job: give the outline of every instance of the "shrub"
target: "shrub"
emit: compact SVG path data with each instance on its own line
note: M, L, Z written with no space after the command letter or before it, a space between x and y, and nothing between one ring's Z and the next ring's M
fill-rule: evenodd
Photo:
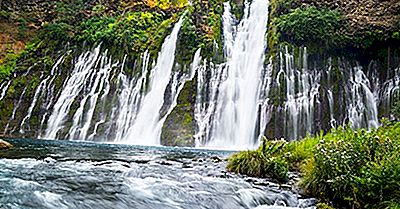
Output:
M73 28L72 26L65 23L56 23L52 24L49 24L44 26L40 33L40 37L44 39L46 38L50 40L69 41L71 38L73 34Z
M321 45L322 42L327 46L337 45L340 42L345 38L338 31L342 24L343 17L341 13L335 10L319 9L313 6L305 8L297 8L291 11L290 13L282 15L274 19L276 25L279 33L281 34L283 39L287 41L292 42L298 45L309 45L313 46L316 44Z
M12 50L8 52L5 57L4 60L0 60L0 83L6 78L14 71L17 61L20 56L20 54L15 54Z
M393 125L386 125L379 129L369 132L364 130L352 131L349 128L336 130L331 133L326 135L316 147L311 165L305 172L302 185L306 189L312 194L324 200L333 201L338 207L369 208L376 208L385 204L383 203L395 200L400 200L400 166L398 137L400 124Z
M138 51L148 46L152 46L152 43L156 42L158 32L162 30L165 32L165 28L170 26L171 21L170 19L164 20L164 16L156 12L128 12L127 14L115 17L97 17L91 18L84 22L80 26L80 32L75 39L80 42L85 41L90 43L103 42L109 43L114 45L121 46ZM164 22L168 22L170 24L165 24ZM161 37L164 38L166 34Z
M227 169L232 172L244 174L249 176L264 177L271 177L276 179L279 181L284 181L287 179L288 165L287 161L283 157L279 156L273 156L273 153L264 152L260 149L253 151L246 151L235 154L231 156L228 162ZM276 148L271 149L277 149Z
M334 207L343 208L399 208L400 198L400 123L384 122L379 129L369 131L362 129L354 131L348 127L335 129L325 135L321 134L314 137L308 137L301 141L286 142L278 141L264 141L258 150L241 152L232 156L229 160L227 168L231 171L252 176L267 177L274 177L281 181L285 180L289 169L300 171L302 178L300 185L303 189L323 202L332 202ZM318 208L326 208L330 206L321 203Z

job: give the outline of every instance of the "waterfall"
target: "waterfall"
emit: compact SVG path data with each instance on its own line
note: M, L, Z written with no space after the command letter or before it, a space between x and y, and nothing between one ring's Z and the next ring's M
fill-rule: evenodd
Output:
M230 2L228 1L224 3L224 12L222 16L223 28L222 27L224 38L224 55L227 57L231 57L232 55L234 43L235 29L234 27L235 23L233 15L231 12L231 9Z
M28 87L28 85L26 85L23 90L19 98L17 103L15 105L13 109L12 114L8 121L7 125L5 126L4 133L5 135L9 130L10 122L14 120L16 115L16 113L21 104L23 98L25 94ZM11 132L13 131L12 129Z
M7 82L3 82L1 86L0 87L0 102L3 98L4 100L4 98L11 83L11 80Z
M275 70L275 77L269 79L270 86L262 87L269 92L273 87L276 96L267 94L261 97L265 99L261 106L261 116L259 121L260 133L266 128L268 130L268 122L274 114L276 121L272 121L273 125L280 126L273 131L280 132L272 137L279 137L283 136L288 140L299 139L309 134L313 134L322 129L326 130L341 125L351 124L352 128L375 128L379 126L378 115L378 96L377 89L374 89L370 82L370 78L366 76L359 64L351 64L345 61L337 60L339 73L341 78L337 83L333 83L331 77L337 73L332 70L332 59L328 59L325 66L319 66L323 69L309 67L308 55L305 47L299 49L299 58L297 62L294 57L294 52L289 50L288 47L284 47L279 54L278 64ZM282 105L275 98L278 93L279 99L283 99ZM390 89L390 84L385 85ZM377 77L372 74L371 77ZM269 77L274 75L269 74Z
M213 120L216 113L216 104L218 93L218 88L225 68L225 64L219 65L215 65L211 62L208 64L205 60L202 65L197 69L197 89L195 109L195 113L194 117L197 125L197 130L194 136L196 142L196 146L200 147L205 145L211 137L211 133Z
M368 78L364 73L359 65L358 65L352 69L348 70L349 74L349 82L346 88L346 97L347 103L348 117L351 127L355 129L365 127L370 129L373 128L377 128L379 125L377 105L378 100L373 93L371 89L371 85Z
M99 95L103 93L103 97L108 96L102 92L106 81L107 81L110 75L110 72L113 66L117 66L118 63L113 64L111 60L107 55L107 51L99 58L99 69L96 70L96 73L92 73L89 81L92 81L87 88L91 90L84 96L80 103L80 105L75 114L73 118L73 124L68 134L70 139L86 139L89 129L91 125L91 121L94 113ZM85 112L85 107L89 107Z
M149 92L146 94L141 102L140 107L135 120L123 140L129 143L147 145L156 145L161 143L159 141L162 128L162 120L160 120L160 112L164 102L164 94L170 81L173 77L172 70L175 58L176 44L179 32L183 22L184 14L175 25L171 34L167 37L162 46L161 52L159 53L156 66L152 71L149 86Z
M144 95L142 89L146 82L148 65L150 56L147 50L142 56L142 60L143 60L141 76L137 79L131 78L133 79L129 80L122 68L121 72L118 76L118 79L121 90L118 98L119 108L119 112L116 118L116 132L115 141L122 141L124 136L128 133L128 131L138 112L138 108L140 107L140 103ZM123 62L125 64L125 58Z
M288 51L286 46L285 53L285 68L284 74L286 86L285 92L286 92L285 112L287 116L286 129L287 137L291 139L299 139L299 133L312 133L314 122L315 124L314 117L315 104L318 100L321 76L321 73L317 71L308 69L307 51L304 47L301 59L302 58L302 65L301 69L296 69L294 66L294 57Z
M224 10L221 17L223 37L221 53L222 59L213 60L212 56L203 59L199 49L195 52L191 66L182 65L175 57L178 38L186 12L174 26L171 33L164 41L156 60L148 51L132 56L128 54L121 56L110 53L100 45L76 55L68 51L59 57L49 73L41 71L40 81L33 91L30 86L36 83L30 81L13 98L5 96L15 87L12 79L0 82L0 99L2 106L11 99L14 105L3 125L5 134L11 134L19 128L19 133L24 136L30 133L37 133L38 138L100 141L147 145L159 145L162 128L169 114L178 114L174 109L178 104L178 97L186 82L195 79L196 95L194 109L190 108L194 129L186 133L192 133L197 147L246 149L255 147L264 134L269 138L299 139L322 130L326 131L337 126L351 124L351 128L375 128L379 126L378 108L384 106L383 114L379 111L379 115L388 116L398 94L400 82L400 67L389 73L385 80L378 80L383 77L371 64L367 69L353 60L339 58L315 59L313 54L310 58L305 47L298 48L289 46L279 48L276 57L265 60L268 7L269 2L264 0L255 0L244 2L243 18L238 21L232 13L229 1L224 3ZM35 78L30 72L31 66L25 74L28 79ZM71 54L75 57L71 63L64 63ZM67 64L72 64L71 69L62 69ZM21 115L21 111L27 114Z
M214 113L211 126L210 139L204 145L208 147L253 147L256 145L255 136L255 128L257 116L258 98L258 90L261 83L260 79L263 71L264 53L266 47L265 36L267 30L268 2L263 0L256 0L251 3L245 1L244 15L234 31L232 28L233 20L230 11L229 3L225 3L225 9L223 21L225 52L227 58L227 62L220 73L213 74L218 77L213 79L222 79L219 84L210 87L219 89L210 91L218 92L214 106L208 105Z
M27 114L23 119L20 126L20 133L23 134L25 133L25 126L27 122L31 117L33 110L37 104L37 102L39 98L47 89L47 88L51 87L56 76L55 75L56 70L58 69L60 64L64 61L64 56L61 56L54 65L51 70L50 75L43 79L36 89L33 99L30 106L29 107Z
M98 61L100 54L100 45L92 51L82 54L78 59L74 66L73 72L64 85L61 93L58 99L54 105L52 113L48 119L46 133L44 138L49 139L57 139L57 135L61 129L63 129L65 120L75 99L81 92L84 88L87 82L90 82L90 76L93 72L95 68L94 67Z
M90 51L84 53L77 58L70 76L66 80L58 97L52 105L53 109L47 121L47 127L44 138L53 139L64 138L86 140L105 140L138 144L158 144L162 126L165 119L172 110L176 104L176 100L185 81L194 77L194 72L185 73L173 72L176 44L183 21L184 14L175 25L170 35L165 39L158 57L156 64L152 66L149 74L150 53L143 53L140 60L142 64L139 76L131 76L126 71L126 55L121 65L118 61L113 61L107 50L102 53L100 45ZM49 78L45 78L40 84L35 93L34 104L48 82ZM200 49L195 56L194 70L200 61ZM22 124L24 127L25 121L29 119L32 111L29 111ZM168 96L169 101L164 101L164 96L167 92L171 92ZM167 109L166 114L160 115L163 107ZM32 103L31 110L36 106ZM112 87L115 91L109 92ZM41 122L44 123L46 115ZM120 70L114 70L119 66Z
M394 105L395 97L399 95L400 83L400 67L398 67L394 69L394 76L391 78L387 79L383 84L380 92L379 92L381 100L381 102L386 109L389 109Z

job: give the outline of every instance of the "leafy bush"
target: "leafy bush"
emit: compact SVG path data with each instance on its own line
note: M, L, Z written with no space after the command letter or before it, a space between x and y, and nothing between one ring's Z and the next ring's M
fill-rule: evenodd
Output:
M292 42L299 45L312 45L324 43L327 46L335 45L343 41L344 37L340 34L338 30L342 25L343 18L341 13L335 10L319 9L313 6L305 8L297 8L291 11L290 13L282 15L274 19L274 24L276 24L278 31L284 40Z
M14 71L17 61L20 56L20 54L15 54L12 50L8 52L5 57L4 60L0 60L0 83L6 78Z
M281 141L264 141L258 150L242 152L231 156L227 168L231 171L252 176L273 177L284 181L289 169L300 171L302 176L300 186L312 195L317 197L323 202L332 202L335 207L344 208L398 208L400 200L400 123L384 122L383 126L376 130L368 131L362 129L354 131L348 127L336 129L327 134L313 137L308 137L303 140L286 143ZM327 204L320 204L320 208L328 208Z
M65 23L55 23L53 24L49 24L44 26L40 33L40 37L44 39L45 38L52 40L67 41L71 39L73 34L72 29L74 27Z
M400 133L400 122L392 125L387 125L377 130L368 132L364 130L354 131L347 129L341 129L335 130L331 133L326 135L316 147L311 165L306 171L301 185L312 194L322 199L332 201L338 206L342 207L365 208L376 208L386 206L384 202L389 202L395 200L400 200L400 172L399 139L397 135Z
M264 151L260 149L253 151L246 151L235 154L229 158L227 169L232 172L239 173L251 176L264 177L271 177L281 181L287 180L288 165L287 161L282 157L277 154L280 153L280 149L283 144L275 143L270 143L271 146L268 147L269 151Z
M166 21L171 24L171 19L164 20L163 15L155 12L130 12L122 16L112 17L95 17L87 20L80 25L80 32L76 37L76 41L85 41L90 43L99 42L104 42L133 49L137 52L144 47L155 41L155 37L158 31L162 30L171 25L163 23Z

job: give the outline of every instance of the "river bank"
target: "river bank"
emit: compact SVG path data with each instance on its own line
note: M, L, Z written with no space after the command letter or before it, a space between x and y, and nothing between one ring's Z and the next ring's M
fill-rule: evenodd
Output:
M350 208L399 208L400 165L399 150L400 140L399 136L400 130L400 123L384 122L380 128L369 131L362 129L354 131L349 127L335 129L326 134L320 134L314 137L308 137L299 141L264 141L258 150L252 151L246 151L235 154L230 158L227 166L228 170L252 176L272 177L284 183L288 178L288 171L299 171L301 177L297 183L308 194L319 198L319 207Z

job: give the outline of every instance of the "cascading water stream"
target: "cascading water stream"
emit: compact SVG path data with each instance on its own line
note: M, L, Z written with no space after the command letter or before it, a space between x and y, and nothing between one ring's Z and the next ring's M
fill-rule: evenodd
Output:
M1 89L0 94L0 102L3 98L4 100L4 98L11 83L11 80L7 82L4 82L0 87L0 91Z
M204 145L208 147L234 147L247 148L256 146L255 137L255 127L257 118L258 96L261 75L263 70L263 63L265 58L264 53L266 47L265 36L267 29L268 7L268 1L262 0L256 0L251 3L246 2L245 5L243 18L238 25L236 30L231 29L232 21L229 14L225 13L223 22L224 34L225 52L227 56L227 62L222 76L222 80L218 87L218 93L214 115L210 140ZM229 12L229 7L225 3L225 12ZM236 32L235 36L232 35L233 31Z
M100 55L100 45L92 51L81 55L78 59L70 78L66 81L62 91L60 95L53 108L52 114L49 118L45 136L43 138L50 139L56 139L59 131L64 128L65 119L69 112L72 104L84 87L89 78Z
M399 96L400 82L400 66L396 68L395 67L393 77L384 82L382 86L381 91L379 92L381 100L385 108L390 109L391 106L394 105L395 98L396 96L398 97Z
M137 79L132 78L130 81L126 75L122 68L121 72L118 76L119 85L121 86L121 90L120 94L118 98L119 108L119 112L115 119L116 123L116 132L115 141L122 141L124 136L128 133L129 128L132 124L138 112L138 108L140 107L140 103L143 97L143 93L142 89L146 83L147 74L146 74L148 67L150 55L147 51L142 55L142 60L143 60L141 76ZM125 57L123 62L125 64Z
M46 91L48 87L52 85L55 78L55 73L59 66L64 60L64 56L61 56L54 65L51 70L50 75L41 81L41 82L36 89L33 99L29 108L27 114L23 119L20 126L20 133L23 134L25 133L25 126L27 122L31 117L33 110L37 104L37 102L40 96Z
M75 114L73 120L73 124L68 134L70 139L86 139L88 131L90 127L92 118L95 110L98 98L103 89L105 81L108 80L110 74L111 68L118 65L118 63L113 64L111 60L107 55L107 50L100 58L98 63L101 68L96 71L96 73L92 73L91 78L88 80L94 82L90 84L88 89L90 89L89 93L85 95L83 99L81 100L80 105ZM86 106L88 101L89 101L88 109L85 111ZM107 95L103 93L103 97Z
M14 106L5 125L5 134L12 133L19 128L19 134L24 135L38 132L38 138L102 141L108 141L146 145L159 145L162 128L168 116L177 112L173 111L177 104L177 99L187 80L197 79L197 92L194 106L195 134L196 147L239 149L254 148L263 135L273 138L299 139L309 134L346 124L351 123L353 128L371 128L378 127L378 105L384 105L390 110L399 88L400 80L400 69L395 70L385 81L380 81L378 76L364 69L354 62L337 58L325 60L308 59L307 48L294 49L282 48L278 51L276 59L265 62L266 39L268 10L268 0L255 0L244 4L244 12L242 20L237 20L231 11L229 2L225 2L222 18L224 63L216 63L211 59L202 60L199 49L194 57L190 72L186 72L186 67L174 60L178 35L183 22L184 14L175 25L170 35L165 39L157 60L151 60L150 53L145 52L138 58L125 55L123 60L109 54L99 46L74 58L69 76L65 76L63 66L69 66L64 59L69 52L59 58L48 75L43 76L32 97L27 100L25 95L32 95L28 85L24 88L18 97L12 100ZM0 83L0 101L13 99L6 95L9 88L15 84L10 80ZM20 109L28 112L20 118Z
M308 68L307 52L305 47L303 51L302 61L303 65L301 69L297 70L294 66L294 56L289 53L287 47L285 50L285 66L286 68L284 73L286 85L286 95L285 110L287 117L286 127L287 137L291 139L299 139L299 133L312 133L314 122L314 116L315 104L319 99L319 92L321 76L321 72L310 70Z
M348 117L351 127L355 129L365 127L369 129L373 128L377 128L379 125L377 105L377 99L370 88L370 84L369 80L362 70L361 66L357 66L349 71L350 75L349 82L346 89L347 100L348 102L347 108L348 112Z
M161 52L159 54L158 59L150 80L149 91L144 97L142 102L141 102L139 111L133 124L129 129L127 134L123 140L128 143L146 145L156 145L160 144L159 140L161 135L162 123L160 125L160 111L164 102L164 94L171 79L173 77L172 70L175 58L176 43L178 38L178 34L182 25L185 14L183 14L179 21L175 25L171 34L167 37L162 46Z
M276 94L284 96L283 106L275 107L275 113L269 110L276 104L269 104L269 100L274 98L272 97L264 96L264 103L266 107L262 106L261 110L260 131L268 127L268 115L273 114L284 124L284 128L281 133L288 140L299 139L309 134L313 134L323 128L327 129L341 125L351 124L353 128L375 128L379 126L378 115L378 94L376 89L371 86L370 78L364 74L360 65L353 65L347 62L337 61L339 65L335 72L332 69L332 60L329 58L327 65L322 67L322 69L310 68L308 65L308 57L306 48L299 49L299 59L296 63L293 53L286 47L279 53L279 64L277 70L276 77L272 79ZM331 79L332 75L341 77L335 88L333 85ZM261 118L267 118L265 121Z

